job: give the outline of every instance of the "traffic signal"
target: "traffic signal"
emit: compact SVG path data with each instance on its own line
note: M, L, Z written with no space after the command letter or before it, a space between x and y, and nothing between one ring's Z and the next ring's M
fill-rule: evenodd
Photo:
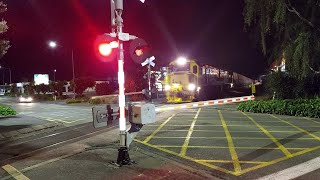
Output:
M116 37L109 34L105 34L98 36L94 44L94 50L96 55L98 59L104 62L108 62L113 60L116 59L118 50L118 45L119 47L118 41Z
M140 64L146 60L146 59L151 57L152 56L151 51L151 47L147 44L145 40L140 38L135 38L137 39L132 40L130 44L129 51L130 55L134 62Z

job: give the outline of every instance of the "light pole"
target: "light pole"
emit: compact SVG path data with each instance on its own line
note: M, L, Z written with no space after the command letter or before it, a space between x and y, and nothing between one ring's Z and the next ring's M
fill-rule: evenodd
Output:
M73 84L75 80L75 76L74 63L74 51L75 50L71 49L71 54L72 70L72 78ZM52 40L48 42L48 46L53 49L55 49L58 45L56 41L52 41ZM73 85L73 99L75 99L75 85ZM54 82L55 80L55 76L56 68L54 71Z
M11 69L10 68L2 67L0 64L0 69L8 69L9 71L9 79L10 85L12 83L11 74ZM4 72L3 74L3 84L4 82Z

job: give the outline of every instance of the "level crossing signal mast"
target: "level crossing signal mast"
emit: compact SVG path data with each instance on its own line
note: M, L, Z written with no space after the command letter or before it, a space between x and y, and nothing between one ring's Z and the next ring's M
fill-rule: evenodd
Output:
M124 86L125 82L124 65L124 49L123 42L131 41L129 52L131 57L133 61L140 64L144 62L146 59L151 57L150 53L150 48L144 40L136 37L127 33L123 33L123 21L122 17L123 9L123 0L110 0L111 14L111 25L112 29L111 33L98 36L95 42L94 46L96 55L98 59L104 62L109 62L117 58L118 62L118 70L119 98L119 113L120 147L118 151L118 158L116 164L121 166L122 165L130 164L131 160L130 160L128 151L128 147L138 130L140 130L143 124L150 123L155 120L155 109L154 105L145 105L137 107L134 106L133 109L137 108L140 113L136 113L135 113L134 117L136 117L140 114L140 118L135 122L133 117L131 130L127 131L126 127L125 106L126 105L125 101ZM105 113L101 112L93 107L93 118L95 127L99 126L99 121L107 117ZM144 4L145 0L139 0ZM104 125L108 125L105 122Z

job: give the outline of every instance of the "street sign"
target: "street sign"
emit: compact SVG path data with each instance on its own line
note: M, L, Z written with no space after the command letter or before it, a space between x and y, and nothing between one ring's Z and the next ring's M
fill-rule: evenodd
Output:
M155 63L153 62L155 59L155 57L153 56L149 58L148 58L143 62L140 64L143 66L148 65L146 64L150 64L153 68L155 65Z
M92 110L93 120L93 124L94 128L98 128L105 127L107 126L108 116L108 115L107 111L105 107L93 107Z

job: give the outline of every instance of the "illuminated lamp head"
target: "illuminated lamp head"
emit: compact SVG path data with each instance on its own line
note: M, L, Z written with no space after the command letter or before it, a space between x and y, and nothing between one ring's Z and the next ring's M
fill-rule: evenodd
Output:
M185 65L186 65L187 61L188 60L184 57L179 57L176 61L178 65L182 66Z

